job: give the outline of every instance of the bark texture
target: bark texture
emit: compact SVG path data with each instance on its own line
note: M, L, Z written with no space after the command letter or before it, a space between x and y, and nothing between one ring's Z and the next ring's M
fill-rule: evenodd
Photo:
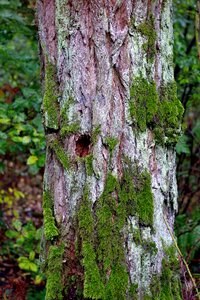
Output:
M173 74L173 55L172 5L171 0L142 1L120 0L38 0L39 37L42 50L41 56L44 67L44 91L43 110L47 144L46 165L44 179L44 227L43 256L47 277L47 299L181 299L178 269L178 262L172 239L165 223L165 218L173 232L174 217L177 207L177 194L174 145L180 131L180 125L183 109L177 97Z

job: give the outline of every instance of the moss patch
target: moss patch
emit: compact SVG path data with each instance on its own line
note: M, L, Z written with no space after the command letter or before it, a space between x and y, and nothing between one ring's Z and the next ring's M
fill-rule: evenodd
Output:
M58 89L56 79L56 67L46 60L45 75L45 90L43 100L43 106L45 117L45 123L46 127L54 129L58 129L59 127L59 115L58 94Z
M149 83L146 79L138 77L134 79L132 86L130 90L130 114L135 124L141 131L145 131L147 126L151 126L151 125L154 121L154 117L156 114L158 110L158 95L156 90L156 86L154 82Z
M175 299L180 300L182 299L181 295L180 276L179 271L180 267L175 247L173 245L165 249L165 257L163 258L162 265L161 286L161 290L160 299L163 300L171 300Z
M75 133L79 132L80 128L79 122L76 122L69 125L66 125L61 128L61 136L63 137L67 136L71 134L75 134Z
M64 104L61 110L61 136L64 137L71 134L74 134L80 131L80 124L78 120L76 120L76 118L76 116L73 116L73 120L75 120L76 121L71 122L70 123L69 115L70 107L76 104L72 96L69 96L69 97Z
M151 14L146 21L140 24L137 29L141 34L147 38L147 42L143 44L143 48L147 54L147 59L149 59L151 63L156 53L156 46L155 44L157 36L154 24L154 18Z
M64 168L64 169L68 170L69 168L69 159L63 148L62 144L60 143L58 139L54 138L56 139L54 139L49 143L49 147L55 152L57 158L60 162Z
M51 240L58 236L59 234L59 232L55 224L55 221L53 213L53 200L51 196L49 191L44 191L43 198L43 206L44 224L44 231L45 237L47 240Z
M62 300L63 298L62 292L63 288L62 281L62 259L64 252L64 246L63 244L59 246L53 245L50 246L48 256L48 268L47 272L46 295L45 299L48 300Z
M158 110L158 117L159 127L163 128L164 130L165 136L167 137L166 142L166 143L170 144L171 143L175 143L178 141L178 137L180 133L180 126L184 110L182 105L180 101L178 100L177 96L177 92L176 83L172 82L167 85L162 86L161 89L160 93L161 97L161 101ZM159 137L158 138L155 134L157 141Z
M101 132L101 125L97 125L93 130L91 139L93 144L93 145L97 142L98 136Z
M85 270L84 285L84 296L93 299L126 299L128 284L128 275L124 250L124 236L123 231L129 216L136 214L139 218L141 224L148 226L152 226L153 220L153 199L151 191L151 186L150 175L146 172L138 173L136 169L129 164L125 163L122 177L119 181L111 172L108 172L103 193L95 204L95 209L92 210L92 204L88 197L88 190L86 189L82 200L78 214L78 220L82 241L82 245L83 265ZM141 241L141 237L139 237L137 242Z
M78 223L82 240L82 251L83 259L82 263L84 268L84 297L88 297L94 299L103 299L104 290L96 260L96 255L94 247L94 222L91 207L92 206L88 196L88 190L86 186L83 197L78 214Z
M166 248L164 245L164 248L165 256L162 261L162 271L160 275L153 275L150 286L150 291L151 295L145 295L143 299L167 300L181 300L182 298L181 291L180 278L179 269L180 271L179 259L178 261L176 250L174 246L173 245L171 246Z
M142 131L142 132L146 130L146 128L153 130L156 142L161 145L167 144L168 145L175 144L178 140L180 133L181 122L183 114L184 109L181 103L177 97L176 87L176 83L172 82L166 85L161 86L159 93L157 92L155 83L153 82L149 83L145 78L136 77L133 82L132 86L130 90L130 102L129 107L130 115L133 121L134 125ZM160 95L160 101L158 100Z
M151 178L149 173L145 171L139 175L139 181L137 197L137 204L136 208L139 218L140 222L144 225L148 226L152 226L153 224L153 214L154 210L153 199L153 195L151 189Z

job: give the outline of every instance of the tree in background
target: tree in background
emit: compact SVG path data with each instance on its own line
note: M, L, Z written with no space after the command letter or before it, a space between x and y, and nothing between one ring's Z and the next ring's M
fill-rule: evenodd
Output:
M44 85L43 111L47 145L47 152L44 179L44 197L43 201L44 221L43 262L46 266L47 284L46 299L81 299L85 298L100 299L181 299L179 275L179 264L169 229L173 231L174 217L177 207L177 194L175 170L175 151L174 146L178 139L183 108L176 94L176 87L173 76L173 39L171 1L115 1L61 1L45 0L38 2L38 15Z

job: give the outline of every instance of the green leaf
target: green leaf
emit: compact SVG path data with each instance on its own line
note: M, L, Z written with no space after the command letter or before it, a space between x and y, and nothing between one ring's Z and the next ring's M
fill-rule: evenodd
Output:
M34 261L35 257L35 252L33 251L32 250L29 254L29 259L30 261Z
M188 137L185 135L183 135L179 137L179 140L176 146L176 152L179 154L183 153L188 154L190 154L190 149L187 143L188 141Z
M29 157L27 161L27 164L30 165L34 164L38 161L38 157L37 157L33 155L29 156Z
M12 223L12 224L17 231L20 231L22 227L22 224L20 220L14 220Z
M5 233L5 234L7 237L12 239L13 238L19 237L18 236L18 232L13 230L7 230Z
M24 136L22 139L22 143L25 144L26 144L30 143L31 139L30 136Z
M29 266L30 270L34 272L37 272L38 271L38 267L35 263L31 262L30 261Z

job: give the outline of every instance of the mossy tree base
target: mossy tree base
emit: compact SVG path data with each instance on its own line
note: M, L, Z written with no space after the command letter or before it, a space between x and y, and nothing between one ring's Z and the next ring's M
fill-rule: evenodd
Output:
M172 56L172 37L171 0L165 1L165 5L157 1L140 2L136 1L105 1L46 1L38 0L38 15L40 39L44 69L44 90L43 109L47 146L46 164L44 178L44 230L47 284L46 300L63 299L91 299L112 300L127 299L134 300L151 299L172 300L181 299L178 262L172 239L164 220L166 218L172 231L174 216L177 209L177 193L175 171L175 155L174 146L181 129L182 106L177 98L173 75Z

